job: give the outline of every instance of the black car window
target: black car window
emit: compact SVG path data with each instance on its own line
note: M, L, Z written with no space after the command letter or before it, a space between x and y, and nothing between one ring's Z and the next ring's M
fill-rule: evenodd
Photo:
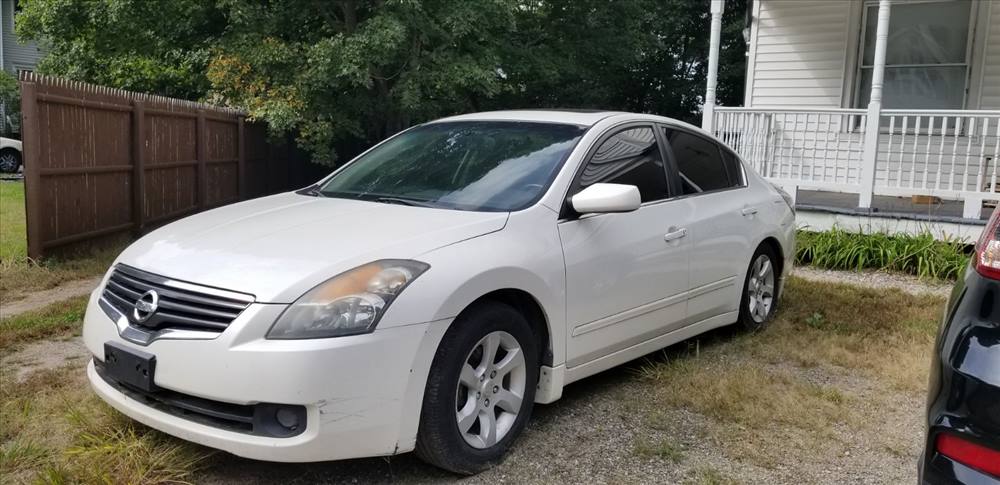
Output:
M614 134L601 143L588 161L579 182L580 190L595 183L611 183L638 186L642 202L665 199L668 195L666 176L662 157L652 128L647 126L627 128Z
M735 183L731 180L719 148L716 143L706 138L681 130L666 128L665 133L675 158L678 170L681 176L684 194L691 194L728 188L739 184L739 180Z
M743 171L739 159L735 153L727 149L722 149L724 163L732 186L746 186L745 182L743 179Z

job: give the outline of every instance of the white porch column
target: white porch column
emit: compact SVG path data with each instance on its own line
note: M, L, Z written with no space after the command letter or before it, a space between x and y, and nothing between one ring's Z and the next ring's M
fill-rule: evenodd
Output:
M876 171L877 154L878 148L883 84L890 14L890 0L880 0L879 4L870 98L867 110L867 119L865 129L861 169L861 189L859 197L859 208L871 208Z
M705 100L703 108L703 113L702 128L708 131L713 131L714 111L716 100L717 76L721 38L722 16L724 8L724 0L711 0L711 18L710 47L708 63L707 82Z

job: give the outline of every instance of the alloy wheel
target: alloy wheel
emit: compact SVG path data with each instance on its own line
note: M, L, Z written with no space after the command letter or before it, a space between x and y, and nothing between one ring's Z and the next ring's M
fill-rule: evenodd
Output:
M751 318L757 323L763 323L767 320L774 302L774 286L775 278L773 266L769 257L765 254L760 254L751 266L749 282L747 286L748 308Z
M19 163L16 156L13 152L7 151L5 149L4 153L0 154L0 172L8 173L12 173L16 171L18 167Z
M489 448L504 438L512 428L521 409L527 380L526 364L523 350L512 335L503 331L495 331L486 335L475 345L466 358L461 369L456 394L456 421L460 432L467 444L478 449Z

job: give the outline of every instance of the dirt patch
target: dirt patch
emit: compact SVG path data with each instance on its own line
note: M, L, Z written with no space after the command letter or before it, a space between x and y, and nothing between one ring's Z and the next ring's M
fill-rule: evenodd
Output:
M875 289L896 288L913 295L932 294L937 296L948 297L955 282L919 278L908 274L880 271L847 271L829 270L806 266L796 266L792 272L796 276L811 281L843 283Z
M53 303L88 294L100 284L101 276L91 278L69 281L50 289L33 292L22 299L11 302L4 302L0 307L0 319L7 318L23 313L40 309Z
M474 477L455 477L420 462L411 454L387 458L376 458L312 464L277 464L241 459L222 453L196 481L209 484L320 483L418 483L462 482L474 484L515 483L721 483L757 483L780 484L905 483L914 481L921 437L922 399L915 395L893 393L886 395L875 382L859 376L830 374L814 369L810 371L814 379L838 384L840 390L853 397L851 410L861 417L857 425L841 425L822 438L823 447L798 447L790 440L785 461L763 466L752 457L739 455L739 448L754 443L734 443L721 423L686 409L660 407L655 398L655 386L635 377L634 367L614 369L569 386L560 402L536 406L533 418L503 464ZM639 443L670 443L676 453L662 457L636 450ZM649 416L654 412L661 417L651 424ZM786 430L774 429L768 432L780 434Z
M26 346L17 352L0 358L0 366L5 373L12 372L15 382L22 382L35 371L59 368L68 364L85 363L89 353L80 337L67 337L67 338L37 342Z

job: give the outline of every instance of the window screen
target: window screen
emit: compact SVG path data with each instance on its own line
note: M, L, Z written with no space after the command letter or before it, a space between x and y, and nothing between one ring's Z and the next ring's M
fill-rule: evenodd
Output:
M624 130L613 135L600 145L586 165L579 183L581 189L596 183L612 183L638 186L643 202L663 199L667 197L667 186L663 160L651 127L638 127Z
M728 173L717 144L711 140L680 130L666 129L666 135L675 158L681 176L684 194L690 194L727 188L740 184L738 178L735 183L731 182Z
M883 85L883 107L903 109L962 109L968 68L967 48L972 1L967 0L945 2L905 3L894 3L891 10ZM859 70L860 79L856 107L865 108L869 104L874 57L878 10L877 6L866 7L866 21L863 40L864 48Z

